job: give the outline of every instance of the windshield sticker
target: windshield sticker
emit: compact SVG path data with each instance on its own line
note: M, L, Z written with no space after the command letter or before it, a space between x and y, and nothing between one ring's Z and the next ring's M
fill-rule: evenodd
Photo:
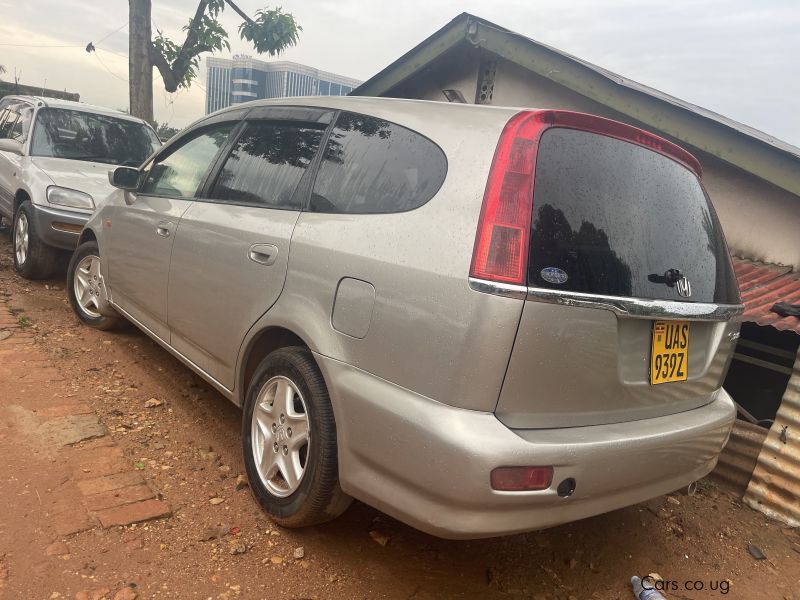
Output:
M540 272L540 276L546 281L553 284L563 284L568 280L568 276L566 272L556 267L545 267Z

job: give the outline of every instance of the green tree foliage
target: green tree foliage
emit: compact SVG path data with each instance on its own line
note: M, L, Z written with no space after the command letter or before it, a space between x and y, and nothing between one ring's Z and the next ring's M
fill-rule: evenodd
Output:
M271 56L278 54L287 47L296 45L302 28L297 25L292 15L282 12L281 8L267 10L258 10L255 20L247 20L240 25L239 30L241 38L252 43L257 53L267 53Z
M156 121L154 124L154 127L158 136L162 141L166 141L175 135L181 130L178 128L172 127L165 123L160 123Z
M239 37L251 43L256 51L274 56L297 43L301 29L291 14L283 12L281 8L258 10L255 19L250 18L232 0L200 0L194 16L183 29L187 36L182 44L178 44L159 31L151 43L150 52L151 63L160 71L167 92L174 92L180 87L188 88L197 76L200 55L207 52L216 52L230 49L227 32L218 19L226 6L235 11L244 21L239 28Z

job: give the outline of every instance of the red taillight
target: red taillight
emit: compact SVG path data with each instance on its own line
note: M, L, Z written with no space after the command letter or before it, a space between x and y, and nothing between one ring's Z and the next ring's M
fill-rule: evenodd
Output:
M544 467L500 467L496 468L491 472L490 479L492 489L500 491L528 491L545 490L551 486L553 475L553 468L549 466Z
M535 165L539 134L548 125L537 116L542 113L523 112L514 116L506 125L500 137L492 165L484 196L470 270L470 277L499 282L522 285L526 283L526 273L530 233Z

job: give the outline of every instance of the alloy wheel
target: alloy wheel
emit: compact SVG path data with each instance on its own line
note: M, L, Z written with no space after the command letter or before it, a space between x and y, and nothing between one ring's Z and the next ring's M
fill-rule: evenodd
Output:
M99 298L102 288L102 276L100 272L100 260L98 256L92 255L87 255L80 261L76 267L74 275L74 294L80 308L83 311L89 316L93 318L99 318L102 316L99 312L100 301Z
M257 396L253 413L251 427L251 448L257 472L263 484L271 495L283 498L289 496L298 489L305 473L310 441L310 429L308 415L303 397L297 386L285 376L275 376L268 380L262 387Z
M29 252L29 224L26 212L20 211L16 223L14 239L14 246L17 263L20 266L24 264L27 259Z

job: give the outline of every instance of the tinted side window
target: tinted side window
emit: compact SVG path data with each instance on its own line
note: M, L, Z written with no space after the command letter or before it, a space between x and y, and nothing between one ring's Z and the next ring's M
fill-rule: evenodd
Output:
M226 141L236 123L228 122L211 126L193 134L176 149L172 150L165 156L159 156L147 175L140 190L141 193L173 197L194 197L203 179L214 159Z
M718 220L696 175L670 158L634 144L587 132L558 128L545 131L539 146L534 187L533 216L529 264L529 285L569 291L666 300L727 303L738 303L738 294L729 256ZM692 289L691 298L682 298L664 275L671 269L677 269L689 280Z
M11 109L5 109L0 116L0 138L4 139L11 137L11 131L18 119L18 113Z
M31 122L33 111L33 107L25 107L20 109L19 117L9 133L9 137L23 142L27 137Z
M285 208L300 209L299 199L293 199L295 190L307 168L317 152L324 130L297 123L256 121L248 123L246 129L236 142L217 179L210 197L222 201L251 203L273 208Z
M330 136L313 190L310 210L317 212L346 213L388 213L412 210L424 204L434 196L443 183L447 169L447 158L438 146L419 134L404 127L370 116L344 112L338 118Z

